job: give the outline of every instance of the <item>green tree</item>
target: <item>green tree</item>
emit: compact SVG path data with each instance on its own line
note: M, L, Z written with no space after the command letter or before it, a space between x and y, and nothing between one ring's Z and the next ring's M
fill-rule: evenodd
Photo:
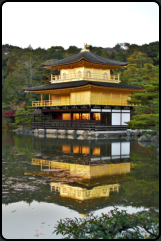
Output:
M12 119L10 118L2 118L2 126L5 127L6 125L7 129L9 129L12 122Z
M118 52L121 50L121 45L118 43L112 48Z
M126 56L124 52L126 51L120 50L116 56L115 59L116 61L125 62L126 62Z
M139 85L142 82L144 82L143 74L144 70L143 69L145 64L148 63L152 65L150 66L153 66L152 63L153 62L152 59L148 58L147 55L141 52L136 52L130 56L127 60L128 64L129 63L126 70L124 70L122 78L122 83L127 84ZM150 74L150 71L147 73Z
M108 58L108 56L106 52L103 52L101 55L101 57Z
M26 52L16 63L16 68L15 66L13 75L16 79L17 80L21 81L23 84L24 85L29 86L33 86L39 83L37 82L42 80L42 68L41 63L39 60L37 55L35 55L31 52Z
M134 115L131 121L127 122L129 127L132 129L151 129L155 130L156 133L159 134L159 82L159 66L154 66L150 64L145 64L144 68L141 71L142 76L141 76L143 81L139 84L144 88L144 91L135 93L134 92L131 96L131 100L127 101L132 104L133 103L136 105Z
M67 48L67 53L70 54L74 54L72 55L79 53L80 51L80 49L75 46L69 46L68 50Z
M14 102L17 104L25 101L28 104L29 99L37 99L37 95L33 93L29 93L27 96L25 92L24 92L22 88L26 86L34 86L39 85L43 78L43 69L41 65L41 61L38 58L38 56L34 55L32 51L23 54L21 58L17 60L16 64L12 73L11 73L6 77L4 86L3 91L3 97L8 103L10 102Z
M143 238L150 239L156 239L159 235L159 219L157 214L153 214L147 211L142 211L135 214L129 214L124 210L118 212L118 208L114 208L116 209L112 210L107 214L103 214L99 217L93 215L93 213L88 214L85 218L74 219L66 218L66 220L59 220L54 233L58 234L62 234L67 239L145 239ZM141 232L140 228L142 228L144 232Z
M102 48L99 47L95 53L96 55L101 56L102 54Z
M159 65L159 52L158 54L155 58L154 56L154 61L155 65Z
M15 125L23 125L24 128L27 127L31 126L33 118L34 117L30 116L26 115L34 110L30 107L26 108L28 109L26 111L25 108L21 108L21 107L17 109L16 114L15 121Z
M113 50L112 52L109 56L109 59L114 60L116 56L116 54Z
M2 93L2 97L3 101L7 104L9 104L9 102L14 100L15 98L15 88L17 84L18 86L18 83L16 83L16 79L14 78L12 74L11 74L7 75L7 76L4 83Z
M152 65L153 61L151 58L147 57L147 54L145 54L139 51L135 51L137 52L133 52L135 53L133 54L128 58L128 62L130 62L130 64L135 64L137 68L143 68L145 63L151 63Z

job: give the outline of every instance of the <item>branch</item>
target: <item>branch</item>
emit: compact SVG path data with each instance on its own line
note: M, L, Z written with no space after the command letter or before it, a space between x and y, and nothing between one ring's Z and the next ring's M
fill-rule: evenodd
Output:
M130 225L126 225L119 228L115 230L114 230L117 226L116 222L108 233L113 234L111 235L116 235L119 231L121 234L121 232L130 228L135 228ZM91 227L89 231L86 231L86 233L91 233L97 230L103 231L106 235L105 231L107 231L107 229L105 226L104 228L102 224L100 224L99 227L91 229ZM115 231L112 231L113 230Z
M143 226L146 231L150 234L155 237L159 237L158 236L149 231L145 226Z

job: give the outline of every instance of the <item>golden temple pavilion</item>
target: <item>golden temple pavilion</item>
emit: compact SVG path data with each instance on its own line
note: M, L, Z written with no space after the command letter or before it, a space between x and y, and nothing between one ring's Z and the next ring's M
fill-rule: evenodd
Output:
M128 63L111 60L94 54L89 51L85 46L78 54L59 60L42 64L43 67L49 69L56 69L60 71L60 75L51 75L51 79L50 84L22 88L27 92L33 92L41 95L41 101L32 101L32 107L36 109L29 114L34 115L33 128L39 128L50 129L54 128L83 129L88 129L106 130L112 127L115 129L127 128L126 122L130 120L132 106L126 101L130 99L129 95L133 92L144 90L137 86L121 84L121 82L119 74L115 75L110 74L112 70L126 67ZM41 122L36 122L35 117L37 115L41 116ZM48 94L48 100L43 100L43 94Z

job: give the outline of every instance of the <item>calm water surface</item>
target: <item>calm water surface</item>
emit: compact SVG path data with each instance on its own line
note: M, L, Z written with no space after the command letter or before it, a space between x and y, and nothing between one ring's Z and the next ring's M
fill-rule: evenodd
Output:
M87 213L93 212L97 215L110 211L114 206L126 210L130 213L136 212L144 209L146 210L154 208L158 210L159 204L159 159L156 146L149 143L141 143L120 139L113 140L101 139L92 140L78 139L72 139L72 137L58 137L50 135L46 137L42 136L26 135L19 135L9 132L2 133L2 233L4 238L9 239L50 239L63 238L52 233L56 224L60 219L77 217L78 218L85 217Z

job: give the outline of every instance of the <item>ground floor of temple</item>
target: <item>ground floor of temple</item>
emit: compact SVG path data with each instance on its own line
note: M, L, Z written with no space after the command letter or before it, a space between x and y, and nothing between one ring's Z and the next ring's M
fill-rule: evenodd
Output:
M58 128L79 129L99 129L103 130L108 129L127 129L127 124L126 122L130 121L131 117L131 111L132 107L128 107L124 106L120 107L114 106L116 107L110 106L106 107L102 106L79 106L75 107L68 107L46 108L36 109L28 115L33 115L33 119L32 126L34 128L41 128L46 129L51 128L55 128L60 129Z

